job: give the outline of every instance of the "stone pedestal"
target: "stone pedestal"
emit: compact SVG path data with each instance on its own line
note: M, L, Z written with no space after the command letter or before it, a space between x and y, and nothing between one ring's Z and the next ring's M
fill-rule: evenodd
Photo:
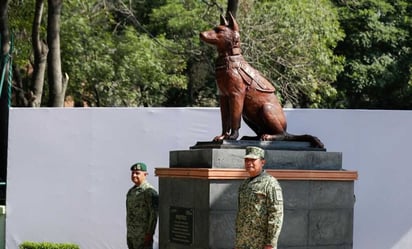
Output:
M240 183L248 176L243 167L244 148L251 143L243 142L233 146L222 148L222 144L195 146L183 151L170 151L170 168L157 168L155 173L159 178L160 209L159 216L159 249L233 249L235 234L235 220L237 208L237 193ZM278 248L283 249L291 248L298 249L352 249L353 233L354 182L357 178L357 171L342 170L342 157L341 153L322 150L302 150L301 146L290 149L291 146L281 148L266 144L257 144L251 144L265 148L266 170L278 179L283 189L285 214L284 222L279 241Z

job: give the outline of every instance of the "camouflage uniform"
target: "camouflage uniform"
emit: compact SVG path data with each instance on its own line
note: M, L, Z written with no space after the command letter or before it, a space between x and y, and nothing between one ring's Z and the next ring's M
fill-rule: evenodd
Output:
M146 181L139 186L134 186L128 191L126 201L126 207L127 239L128 249L152 249L152 245L148 246L144 245L145 236L149 234L153 236L157 224L158 212L158 192Z
M277 180L264 171L260 175L246 179L239 187L238 206L238 211L236 221L236 238L235 247L238 249L261 249L266 245L271 245L276 248L283 221L283 203L282 190Z

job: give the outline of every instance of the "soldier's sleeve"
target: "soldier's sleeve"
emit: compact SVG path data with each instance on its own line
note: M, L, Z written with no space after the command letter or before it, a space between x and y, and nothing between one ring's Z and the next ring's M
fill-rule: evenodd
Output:
M267 198L268 198L267 202L268 208L267 206L268 214L268 229L267 233L266 240L267 245L271 245L276 248L283 221L283 199L282 190L279 184L275 184L271 184L268 188Z
M149 189L151 190L148 190L147 200L150 208L149 213L149 221L147 234L149 234L153 235L157 224L158 214L159 197L157 191L153 189Z
M125 208L126 206L126 224L129 225L129 214L130 210L128 210L128 203L129 195L131 191L131 189L129 189L126 195Z

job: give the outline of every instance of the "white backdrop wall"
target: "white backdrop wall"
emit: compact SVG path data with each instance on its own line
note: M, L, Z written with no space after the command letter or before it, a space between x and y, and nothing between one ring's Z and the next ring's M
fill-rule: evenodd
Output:
M126 249L125 236L125 194L131 186L129 170L131 164L138 161L144 161L151 167L149 179L156 187L158 179L154 175L154 168L168 167L169 150L187 150L198 141L209 141L220 132L220 111L216 108L109 108L31 109L11 109L9 126L8 169L6 232L6 249L17 249L19 244L24 241L72 242L80 245L82 249ZM359 178L355 183L356 201L354 215L354 249L412 249L412 168L410 151L412 111L395 111L287 109L288 132L299 134L307 133L318 136L324 143L328 151L343 152L343 169L358 170ZM240 135L253 135L249 128L243 125Z

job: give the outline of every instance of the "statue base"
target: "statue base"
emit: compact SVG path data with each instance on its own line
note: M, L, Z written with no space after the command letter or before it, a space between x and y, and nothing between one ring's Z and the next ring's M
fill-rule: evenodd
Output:
M193 148L182 151L170 151L170 168L157 168L155 172L159 179L160 210L159 215L159 249L234 249L235 231L235 220L237 209L238 186L248 176L243 167L244 149L250 141L242 141L241 146L226 148ZM357 178L357 171L342 170L342 153L308 150L272 149L265 147L266 171L277 178L282 186L285 203L284 208L285 213L283 226L279 240L278 249L297 248L321 249L326 248L352 248L353 234L354 182ZM252 142L253 146L261 146Z
M203 168L243 168L244 161L243 158L245 152L244 149L248 146L257 146L265 149L265 169L295 169L318 170L342 170L342 153L338 152L327 152L326 149L321 149L310 147L309 143L305 142L264 141L252 141L248 140L242 141L224 140L220 142L199 142L194 146L190 147L190 150L184 150L170 151L169 167L174 168L190 168L194 167Z

